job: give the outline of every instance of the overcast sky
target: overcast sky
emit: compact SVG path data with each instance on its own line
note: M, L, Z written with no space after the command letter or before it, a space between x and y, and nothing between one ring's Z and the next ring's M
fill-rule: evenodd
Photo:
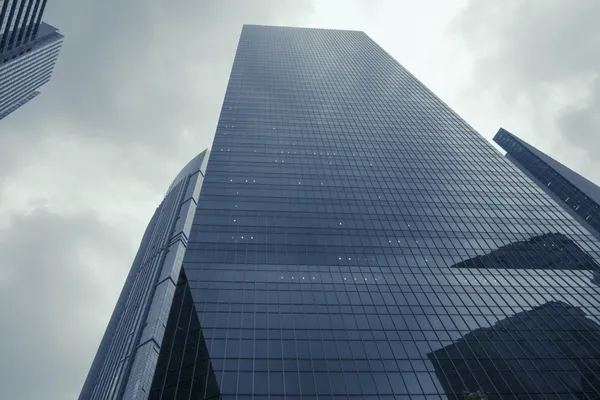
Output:
M172 0L49 0L44 20L60 29L66 38L51 82L35 100L0 122L0 338L0 398L68 400L78 395L148 220L177 172L196 154L211 144L242 24L249 23L364 30L489 140L502 126L593 181L600 184L600 23L600 0L313 0Z

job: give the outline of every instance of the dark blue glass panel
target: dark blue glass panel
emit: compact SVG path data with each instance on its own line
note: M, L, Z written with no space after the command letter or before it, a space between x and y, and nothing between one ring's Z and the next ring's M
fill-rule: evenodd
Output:
M222 398L282 398L327 399L366 398L460 399L485 395L490 399L588 399L600 391L600 291L598 284L600 249L598 241L416 79L362 32L245 26L240 40L184 262L184 266Z

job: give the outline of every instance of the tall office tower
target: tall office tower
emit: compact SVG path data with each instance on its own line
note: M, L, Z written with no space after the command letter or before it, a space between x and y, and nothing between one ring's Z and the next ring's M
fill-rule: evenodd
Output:
M507 152L506 157L510 160L562 206L568 212L594 235L600 240L600 187L555 160L504 129L500 128L493 140Z
M81 395L87 399L411 399L597 399L600 392L600 290L595 279L600 271L600 243L421 83L362 32L245 25L241 35L197 206L194 212L180 271L171 268L169 286L176 286L170 311L163 301L160 324L135 321L137 329L121 329L129 348L144 349L145 363L123 351L98 361L96 372L111 361L110 374L94 380L95 395ZM116 305L123 324L133 324L123 310L139 310L136 302ZM180 260L182 249L160 256ZM153 224L153 231L170 228ZM121 339L108 346L117 350Z
M63 36L58 33L57 29L40 21L46 5L46 0L0 0L0 120L38 95L40 87L49 81L63 41Z

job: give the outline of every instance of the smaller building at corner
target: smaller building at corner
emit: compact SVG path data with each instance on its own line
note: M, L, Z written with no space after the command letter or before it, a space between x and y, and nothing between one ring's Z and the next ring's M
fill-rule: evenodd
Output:
M63 37L56 28L41 21L48 0L0 0L0 119L2 119L34 98L40 93L40 88L50 80L63 41Z

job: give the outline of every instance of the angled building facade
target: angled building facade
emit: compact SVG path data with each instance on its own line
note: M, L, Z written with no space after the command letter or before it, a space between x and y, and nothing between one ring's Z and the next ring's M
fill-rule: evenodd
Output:
M164 334L155 336L152 359L144 368L117 369L112 363L112 379L122 382L122 392L108 391L110 384L91 379L96 399L425 399L595 399L598 387L598 328L600 324L599 241L386 52L362 32L244 25L241 35L205 175L187 240L178 280L171 273L172 305L163 307ZM109 362L97 356L90 377ZM136 335L131 348L146 343ZM543 252L557 244L561 250ZM124 351L113 359L126 359ZM560 314L560 323L550 321Z
M506 130L501 128L494 137L494 141L500 145L507 153L506 157L525 173L568 212L600 240L600 187L555 160Z
M41 21L46 4L46 0L1 0L0 5L0 120L38 95L40 87L49 81L62 44L63 37L57 29Z

